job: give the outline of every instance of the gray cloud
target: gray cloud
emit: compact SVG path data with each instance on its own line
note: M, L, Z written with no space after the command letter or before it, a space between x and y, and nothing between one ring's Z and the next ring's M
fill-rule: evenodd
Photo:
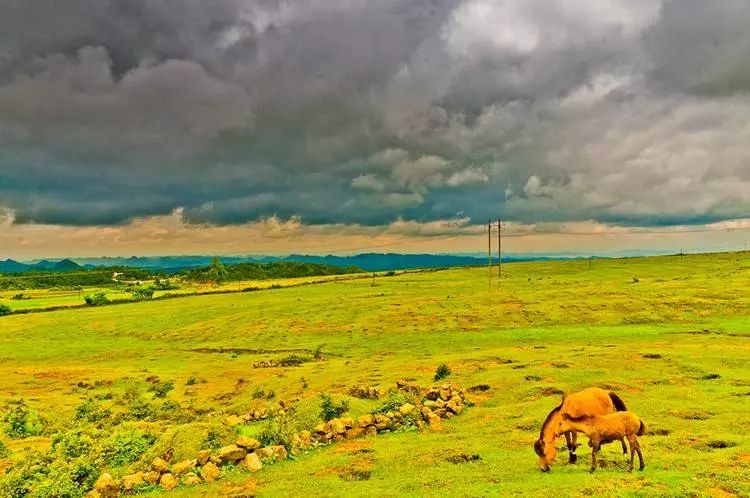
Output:
M479 222L499 216L524 223L593 220L636 225L694 223L750 216L750 147L742 140L750 131L749 9L744 1L572 0L382 0L330 0L94 1L10 0L0 5L0 207L14 211L15 223L118 224L135 217L179 211L188 222L230 224L272 216L315 224L425 222L465 217Z

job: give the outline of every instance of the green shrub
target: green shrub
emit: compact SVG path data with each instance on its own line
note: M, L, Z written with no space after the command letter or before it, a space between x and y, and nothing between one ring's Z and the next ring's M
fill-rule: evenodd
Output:
M156 420L157 408L149 402L138 397L129 400L127 417L135 420Z
M92 398L87 398L84 402L76 407L74 414L74 419L80 421L85 421L91 423L98 423L111 417L111 410L107 409L102 409L98 403Z
M397 392L390 392L382 402L372 413L375 414L383 414L391 411L393 412L398 411L401 406L407 403L413 403L413 400L408 397L405 393L399 391Z
M11 455L11 451L3 441L0 441L0 460L3 459L7 458Z
M288 356L287 356L278 360L277 364L280 366L285 367L298 366L310 361L310 358L293 354Z
M23 400L11 402L10 408L3 418L4 428L5 433L10 437L16 439L39 435L42 431L42 422L39 416L32 412L27 406Z
M151 384L148 389L149 392L153 392L155 398L165 398L169 392L174 389L174 382L172 381L160 382L162 381L158 381Z
M447 377L451 374L451 371L447 364L443 363L438 366L434 375L434 381L438 381L443 379Z
M87 294L84 298L87 305L94 306L101 306L105 305L110 304L110 300L107 298L106 293L102 292L97 292L93 294Z
M137 287L130 290L134 300L138 301L151 300L154 294L154 288L149 286L150 287Z
M151 433L137 430L130 431L120 431L114 434L109 440L105 442L102 452L102 460L109 466L118 467L132 463L138 460L154 443L158 438Z
M337 405L329 394L324 393L320 395L320 405L321 411L320 416L325 422L339 417L348 411L349 405L346 400L343 400L339 403Z
M4 304L0 304L0 316L8 315L12 313L12 311L10 307Z
M95 447L95 440L91 435L81 429L75 429L70 431L56 434L53 439L52 446L52 451L66 459L73 459L87 455L93 451Z

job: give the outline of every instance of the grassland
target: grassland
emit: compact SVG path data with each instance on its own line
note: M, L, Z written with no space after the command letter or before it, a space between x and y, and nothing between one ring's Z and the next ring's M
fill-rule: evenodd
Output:
M177 387L167 397L216 421L265 401L252 395L259 391L312 407L321 391L343 395L352 384L389 387L402 377L428 386L437 365L446 362L453 372L449 380L466 387L485 384L491 389L474 395L476 406L444 424L442 430L391 434L331 445L266 468L255 474L229 473L218 483L173 491L168 496L230 496L255 493L264 496L750 496L750 253L593 261L585 261L505 264L502 285L488 286L487 269L461 269L378 278L375 282L359 279L249 293L213 295L0 317L0 402L23 397L32 409L55 421L69 420L82 401L96 392L116 397L150 375L174 381ZM592 385L611 387L645 420L652 434L641 438L647 469L629 475L624 471L625 459L612 444L603 451L605 467L589 475L586 451L576 466L559 461L548 475L539 472L532 446L544 417L559 401L559 392ZM174 446L178 457L200 445L195 422L182 427L176 422L140 423L164 434L156 447ZM254 368L254 363L299 351L311 351L324 344L325 360L284 368ZM32 450L49 446L48 436L3 441L13 452L1 464L8 469ZM479 455L481 460L456 465L448 459L458 454ZM371 402L350 400L353 415L369 410ZM350 479L350 468L368 470L365 480ZM239 429L254 434L263 421ZM191 385L190 378L206 380Z

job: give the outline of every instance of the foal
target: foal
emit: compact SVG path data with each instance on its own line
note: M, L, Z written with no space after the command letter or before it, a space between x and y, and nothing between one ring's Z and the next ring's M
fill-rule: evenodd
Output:
M562 403L550 412L542 425L539 438L534 445L534 449L539 458L539 466L545 472L550 470L551 463L556 459L557 452L555 441L560 433L557 429L562 416L579 417L594 415L603 415L617 411L626 411L625 403L614 393L600 388L592 387L564 396ZM575 452L578 446L577 441L577 431L572 430L564 432L570 457L569 458L570 463L575 463L577 459ZM627 451L623 440L623 454Z
M631 412L623 411L604 415L594 415L587 417L574 418L564 415L559 418L557 432L575 431L582 432L588 436L592 450L591 473L596 470L597 462L596 457L602 443L610 442L627 438L630 446L630 458L628 471L632 473L635 453L637 452L640 464L639 470L643 470L645 466L637 436L645 434L645 425L639 417Z

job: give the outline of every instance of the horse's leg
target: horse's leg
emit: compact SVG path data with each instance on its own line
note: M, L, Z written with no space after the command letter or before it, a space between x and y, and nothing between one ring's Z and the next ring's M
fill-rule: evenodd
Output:
M628 469L628 472L632 472L635 453L635 450L637 446L637 444L635 440L635 436L629 436L628 438L630 445L630 457Z
M621 442L623 453L623 454L627 454L628 449L627 448L625 441L625 438L621 438ZM631 450L632 452L632 447Z
M575 435L575 432L566 432L564 433L569 453L569 463L576 463L577 459L577 455L575 453L576 448L573 439Z
M590 472L593 473L596 469L597 465L597 461L596 457L597 453L600 448L600 444L599 441L589 441L591 442L592 450L592 459Z
M640 464L639 469L639 470L643 470L645 466L644 460L642 455L639 442L638 441L636 437L635 440L635 446L639 459Z

